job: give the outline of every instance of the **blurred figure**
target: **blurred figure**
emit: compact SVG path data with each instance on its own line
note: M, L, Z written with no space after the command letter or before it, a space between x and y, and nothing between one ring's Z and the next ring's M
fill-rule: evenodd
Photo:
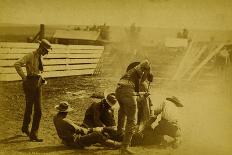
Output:
M125 130L125 134L123 138L122 146L121 150L121 154L133 154L133 152L129 150L130 142L131 144L131 139L135 131L136 126L137 122L138 109L137 108L137 98L140 94L140 83L144 75L150 73L150 62L147 60L145 60L135 67L131 69L122 76L118 83L118 85L116 89L116 97L119 103L120 107L118 113L118 125L117 127L118 133L123 133L124 124L125 122L125 118L127 118Z
M64 145L76 148L82 149L87 146L89 146L93 144L99 143L105 146L109 147L116 148L120 146L120 144L109 139L108 138L107 136L102 133L103 129L102 127L92 128L86 128L88 129L79 126L73 123L70 119L66 118L68 113L69 112L73 110L68 103L69 102L64 101L59 103L61 104L55 106L55 107L58 111L57 115L54 116L53 121L58 135Z
M42 84L46 84L46 81L42 78L40 74L41 74L43 70L43 66L42 62L41 57L49 53L51 46L50 42L45 39L41 39L43 40L41 41L38 49L25 55L25 56L17 61L14 65L17 72L20 76L22 78L23 84L23 89L25 94L26 104L22 128L22 132L28 135L31 141L43 142L42 141L44 140L38 138L38 131L42 113L41 110L41 106L42 90L41 88ZM31 121L31 117L32 111L33 105L34 107L34 112L33 121L31 129L31 131L29 131L29 125ZM27 75L25 75L22 69L23 66L26 66L26 69Z

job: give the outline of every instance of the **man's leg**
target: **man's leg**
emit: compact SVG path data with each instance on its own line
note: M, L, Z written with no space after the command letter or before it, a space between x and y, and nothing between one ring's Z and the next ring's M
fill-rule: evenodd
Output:
M125 113L127 117L127 121L125 131L125 133L122 144L122 148L121 153L124 154L130 154L134 153L128 150L128 149L131 143L131 140L133 135L135 131L137 120L137 107L136 98L133 96L125 96L125 98L123 98L124 108Z
M35 97L34 112L33 121L32 125L31 132L30 136L31 140L42 141L42 139L38 139L38 131L41 118L42 113L41 106L41 102L42 92L41 87L40 87L36 89L35 93Z
M101 133L99 132L94 132L83 136L82 136L75 141L74 142L79 146L83 147L87 146L91 146L92 144L101 143L105 142L107 139L108 138Z
M25 98L26 102L24 115L22 127L22 132L26 133L29 137L29 126L31 119L32 110L33 104L33 94L32 89L30 89L29 85L29 81L24 81L23 84L23 89L25 94Z
M123 109L123 105L120 105L120 107L118 111L118 121L117 130L118 134L123 134L125 124L126 118L126 117L125 113Z

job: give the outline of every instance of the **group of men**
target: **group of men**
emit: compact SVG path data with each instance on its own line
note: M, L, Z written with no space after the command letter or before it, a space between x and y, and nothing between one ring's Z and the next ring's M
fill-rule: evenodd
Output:
M105 91L104 97L100 102L91 104L85 113L85 117L82 124L78 125L66 117L72 109L68 102L64 101L60 102L60 104L55 106L58 112L54 117L53 121L58 135L64 145L77 148L83 148L98 143L108 147L120 148L121 154L134 154L129 148L131 146L151 144L156 144L160 145L166 143L175 147L180 143L180 128L177 115L178 115L178 107L183 107L183 105L176 96L168 97L161 103L152 104L149 91L150 84L153 80L153 75L151 72L151 63L147 60L140 62L135 62L129 65L125 73L120 79L117 85L115 92L111 92ZM43 139L38 138L38 132L41 115L41 99L42 95L41 86L46 82L40 74L43 70L43 65L40 57L48 54L52 47L49 41L42 39L38 49L26 55L15 63L16 70L23 80L23 85L26 101L26 106L22 128L22 132L28 135L31 141L43 142ZM118 115L118 122L116 123L114 114L115 106L118 102L119 106ZM34 113L32 127L29 132L29 127L33 107L34 105ZM157 126L153 126L154 122L158 120L157 117L160 113L161 118ZM22 67L26 66L27 75L23 74ZM172 139L167 141L167 136Z

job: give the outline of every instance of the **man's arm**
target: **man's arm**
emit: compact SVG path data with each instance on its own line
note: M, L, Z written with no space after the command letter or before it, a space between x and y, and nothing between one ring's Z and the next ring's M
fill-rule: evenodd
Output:
M15 68L20 77L24 80L26 79L26 75L24 73L22 69L23 66L25 66L27 59L27 55L24 56L24 57L16 61L16 63L14 65Z
M80 134L87 134L89 130L85 128L81 127L77 125L72 121L66 118L66 119L63 120L68 124L69 124L69 126L75 129L75 133Z

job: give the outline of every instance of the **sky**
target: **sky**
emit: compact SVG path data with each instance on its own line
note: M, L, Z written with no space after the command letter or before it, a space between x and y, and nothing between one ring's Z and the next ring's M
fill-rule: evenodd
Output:
M232 30L232 0L14 0L0 0L0 23L31 24L44 24L55 25L59 24L66 25L82 25L97 24L97 25L105 23L108 25L121 26L127 26L135 23L139 26L143 26L167 28L182 28L184 27L202 29L207 29Z

